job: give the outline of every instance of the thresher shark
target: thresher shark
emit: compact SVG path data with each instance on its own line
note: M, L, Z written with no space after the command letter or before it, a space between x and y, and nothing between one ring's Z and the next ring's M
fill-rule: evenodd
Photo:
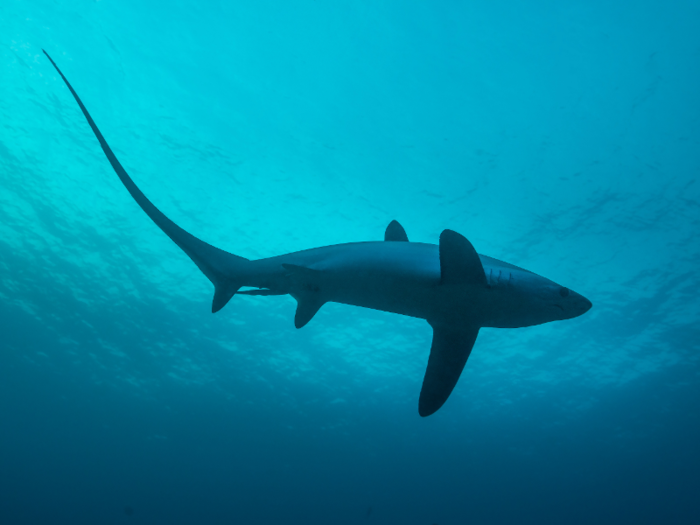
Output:
M181 248L215 286L212 312L220 311L235 294L269 296L289 294L298 302L294 322L297 329L305 326L325 303L333 302L389 312L427 320L433 330L432 346L417 408L422 417L436 412L450 396L468 359L481 327L515 328L574 318L587 312L593 305L585 297L534 273L516 266L478 253L464 236L447 229L441 233L438 245L409 241L403 227L393 220L386 229L383 241L358 242L321 247L258 260L250 260L221 250L195 237L178 226L154 206L134 183L117 159L74 89L48 54L44 51L74 97L115 172L135 201L157 226Z

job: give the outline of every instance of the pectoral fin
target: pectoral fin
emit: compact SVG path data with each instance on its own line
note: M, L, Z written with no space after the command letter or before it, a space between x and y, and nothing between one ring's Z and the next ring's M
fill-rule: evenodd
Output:
M441 271L441 284L450 285L486 285L486 276L479 256L470 242L459 233L446 229L441 233L439 241L439 255Z
M454 388L468 359L478 334L479 327L473 326L455 326L435 324L433 328L433 340L429 359L419 399L419 415L425 417L435 413L447 400Z

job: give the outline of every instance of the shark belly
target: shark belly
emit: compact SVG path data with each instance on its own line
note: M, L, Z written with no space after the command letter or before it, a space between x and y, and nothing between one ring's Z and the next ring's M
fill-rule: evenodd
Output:
M441 286L440 263L437 245L422 243L363 242L329 246L296 252L252 262L254 269L245 281L245 285L274 290L276 294L289 294L298 297L308 291L319 293L323 302L332 302L384 311L429 320L450 320L450 322L476 324L487 327L516 327L520 322L513 318L511 290L514 275L523 270L492 258L481 255L489 285L486 289L478 287L457 288ZM289 271L290 266L307 271Z
M355 274L351 277L337 281L338 286L328 286L329 301L388 312L417 318L428 319L432 316L439 283L439 276L423 275L399 275L388 272L368 272Z
M362 307L426 319L430 316L435 292L440 282L439 258L436 244L366 242L337 245L296 252L276 257L254 261L254 269L245 285L273 289L280 293L288 293L296 297L310 291L320 294L323 301ZM289 267L301 268L290 272Z

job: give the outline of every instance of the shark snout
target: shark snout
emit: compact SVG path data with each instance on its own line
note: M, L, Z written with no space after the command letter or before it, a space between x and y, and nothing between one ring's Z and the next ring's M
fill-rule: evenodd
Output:
M560 315L563 315L563 319L571 319L582 315L592 308L592 303L585 297L575 292L566 289L566 296L563 301L558 301L553 304L561 313Z
M592 302L583 296L574 292L573 291L572 304L573 302L574 317L582 315L592 308Z
M586 298L582 296L583 308L583 312L581 313L584 313L591 309L592 307L592 302Z

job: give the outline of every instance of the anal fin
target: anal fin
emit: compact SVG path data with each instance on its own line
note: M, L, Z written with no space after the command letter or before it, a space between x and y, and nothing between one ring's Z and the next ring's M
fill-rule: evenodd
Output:
M255 289L239 291L237 292L239 295L262 296L268 296L287 295L287 291L273 290L264 288L262 289Z
M419 415L425 417L435 413L446 401L456 385L473 347L479 331L479 326L457 326L441 324L433 324L433 337L430 355L419 399Z

